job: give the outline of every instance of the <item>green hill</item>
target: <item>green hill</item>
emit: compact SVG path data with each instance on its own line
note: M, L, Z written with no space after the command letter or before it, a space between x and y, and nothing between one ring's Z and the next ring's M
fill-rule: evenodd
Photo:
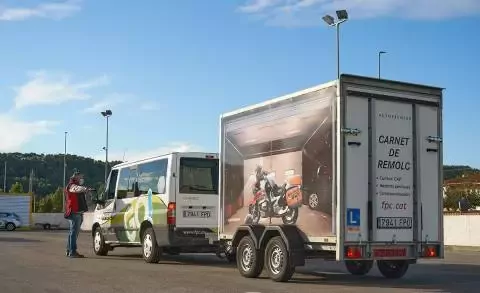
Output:
M24 192L28 191L30 173L33 169L33 191L37 198L40 199L48 195L55 193L57 189L63 185L63 154L47 154L25 153L0 153L0 189L3 188L4 162L7 162L7 191L9 191L16 182L21 183ZM74 168L79 169L85 176L86 185L99 189L103 186L105 165L104 162L80 156L72 155L67 155L67 178L71 175ZM444 178L445 180L457 177L463 174L480 172L480 170L464 165L444 165ZM120 163L119 161L110 162L110 166ZM19 186L16 186L15 191L19 191Z
M3 189L4 169L4 162L7 162L7 193L16 182L20 182L23 187L23 192L28 192L30 174L33 169L33 192L39 198L55 192L58 188L63 186L63 154L47 154L25 153L0 153L0 188ZM86 185L98 188L103 185L105 173L105 163L91 158L73 155L66 155L66 175L67 180L71 175L74 168L78 169L84 174ZM121 162L110 162L110 167Z

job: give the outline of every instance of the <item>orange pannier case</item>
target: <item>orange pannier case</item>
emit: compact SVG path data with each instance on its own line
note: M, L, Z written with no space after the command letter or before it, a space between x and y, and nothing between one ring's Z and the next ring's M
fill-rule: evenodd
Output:
M288 206L292 208L295 208L301 206L303 202L302 190L301 189L299 186L294 186L286 191L286 201Z
M302 185L302 179L301 175L292 175L287 178L287 183L292 186L296 185L298 186Z

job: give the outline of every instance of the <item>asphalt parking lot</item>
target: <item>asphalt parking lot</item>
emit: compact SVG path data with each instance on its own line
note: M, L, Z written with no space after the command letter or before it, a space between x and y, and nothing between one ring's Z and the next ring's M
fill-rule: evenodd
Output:
M248 279L241 277L235 267L214 256L206 255L191 255L169 256L157 264L145 264L138 249L119 249L104 257L98 257L92 254L90 237L89 233L81 233L79 241L80 252L86 255L86 259L69 259L64 256L65 248L66 231L36 232L6 232L0 231L0 293L34 293L45 292L52 293L137 292L145 293L154 292L177 293L196 292L303 292L463 292L478 292L480 284L480 255L475 253L449 253L444 260L430 261L411 266L406 276L400 280L388 280L381 277L375 267L367 277L355 277L346 273L342 264L331 262L313 261L297 272L289 283L274 283L263 275L258 279Z

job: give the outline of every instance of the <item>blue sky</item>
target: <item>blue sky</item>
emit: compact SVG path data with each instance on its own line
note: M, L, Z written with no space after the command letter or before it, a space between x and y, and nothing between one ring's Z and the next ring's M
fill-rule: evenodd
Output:
M254 0L165 1L155 0L57 0L0 0L0 134L0 151L63 153L64 131L69 131L67 152L104 159L105 121L99 112L107 107L114 111L110 121L110 157L127 159L172 150L218 150L218 118L221 113L335 79L335 31L323 23L320 17L339 8L347 8L351 18L341 26L341 72L372 76L377 76L377 52L382 49L389 52L382 57L382 77L445 87L444 117L445 163L467 164L480 167L480 158L477 154L480 100L478 96L480 57L480 2L476 0L437 1L427 0Z

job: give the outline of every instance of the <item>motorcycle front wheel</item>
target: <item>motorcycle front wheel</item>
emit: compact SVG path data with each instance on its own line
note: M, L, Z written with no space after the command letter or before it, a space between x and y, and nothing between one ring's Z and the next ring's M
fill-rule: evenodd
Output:
M282 216L282 220L284 224L295 224L298 218L299 211L297 206L297 208L289 208L287 212Z

